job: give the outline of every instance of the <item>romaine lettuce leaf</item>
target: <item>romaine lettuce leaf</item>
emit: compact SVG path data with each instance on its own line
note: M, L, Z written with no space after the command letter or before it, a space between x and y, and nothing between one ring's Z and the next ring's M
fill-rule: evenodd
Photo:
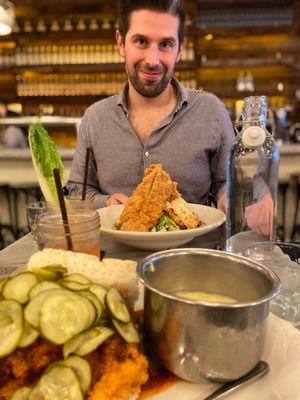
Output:
M63 163L55 145L45 128L40 123L30 125L28 138L34 167L37 173L38 181L46 201L53 202L53 201L57 202L57 194L53 172L54 167L59 169L62 186L65 184Z
M173 219L166 213L163 213L163 214L159 219L156 225L155 230L158 231L173 231L180 230L179 226L175 223Z

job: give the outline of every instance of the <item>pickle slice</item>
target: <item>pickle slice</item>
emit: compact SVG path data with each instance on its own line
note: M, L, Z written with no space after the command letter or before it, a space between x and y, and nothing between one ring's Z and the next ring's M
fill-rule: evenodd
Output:
M18 303L23 304L29 301L29 292L38 282L36 275L30 272L24 272L11 278L5 285L2 292L4 298L17 301Z
M21 348L26 347L34 343L35 341L39 336L39 332L30 325L25 321L24 324L24 328L22 336L17 346Z
M0 303L0 358L5 356L9 354L17 347L23 333L23 317L22 308L20 304L13 300L2 300Z
M97 348L106 340L115 333L112 329L102 326L99 326L92 328L85 331L70 340L64 344L63 351L64 357L66 357L70 354L73 353L79 356L83 356L93 351Z
M40 310L40 316L39 325L42 335L47 339L56 344L63 344L71 338L91 326L95 320L96 315L96 311L92 303L86 298L73 293L69 293L66 291L68 293L60 293L50 296L43 301Z
M75 356L71 356L60 362L59 361L59 365L64 365L73 369L79 381L81 388L84 393L87 393L90 388L91 384L91 381L92 377L90 364L87 361L80 357Z
M101 317L103 309L103 307L97 296L88 290L86 291L82 291L81 290L80 295L85 297L89 299L91 301L95 308L97 312L97 317L95 321L97 323L98 323Z
M63 276L63 273L60 271L54 270L56 271L51 270L46 267L42 268L38 268L32 269L32 272L39 278L43 280L55 281L59 279Z
M38 383L33 389L29 395L28 400L67 400L84 400L80 385L77 376L73 369L66 366L61 365L57 365L45 372L42 376Z
M132 320L128 323L124 323L114 318L112 318L112 320L113 324L117 331L124 340L129 343L139 343L140 341L139 333L138 332L134 326Z
M44 267L45 269L53 272L57 272L61 274L66 274L68 271L68 269L59 264L50 264L52 265L48 265Z
M32 288L29 293L29 299L31 300L40 293L47 290L52 289L61 289L61 287L58 283L50 281L43 281L38 283L33 287Z
M0 280L0 293L1 293L3 289L5 284L9 281L9 280L8 276L7 278L4 278Z
M106 296L106 304L108 309L112 315L113 317L122 322L127 323L130 321L130 315L126 305L118 290L116 288L112 287L107 291Z
M66 280L80 283L85 284L91 284L91 281L85 276L79 273L72 273L67 275L62 279Z
M63 280L60 280L60 284L64 287L73 291L81 291L89 289L89 284L73 281L65 279L61 279Z
M90 291L97 296L103 306L105 306L105 298L107 291L104 287L97 284L91 284L89 288L89 292Z
M40 317L40 312L42 305L47 298L57 295L65 295L69 297L78 297L78 295L70 290L62 289L49 289L41 292L32 299L26 306L24 312L24 316L26 321L35 328L38 328ZM88 303L89 301L89 306L91 314L91 324L94 322L97 316L96 314L96 310L93 305L88 299L84 298Z
M17 389L13 394L10 400L28 400L30 394L32 389L28 387L24 387Z

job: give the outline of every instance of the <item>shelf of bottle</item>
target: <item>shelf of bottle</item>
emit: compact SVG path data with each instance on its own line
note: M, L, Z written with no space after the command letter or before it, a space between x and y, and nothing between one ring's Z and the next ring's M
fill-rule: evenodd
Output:
M66 41L64 35L68 35L68 39L80 39L84 40L89 39L111 39L113 42L115 35L115 29L99 29L97 30L85 30L81 31L77 30L74 30L70 32L59 31L57 32L53 31L41 32L25 32L13 33L9 35L5 36L0 36L0 42L14 41L17 42L22 41L23 43L27 41L31 42L36 40L39 41L43 38L50 42L57 40L62 40Z
M125 72L125 68L124 63L102 63L100 64L59 64L55 65L51 64L47 65L37 65L15 66L8 66L0 67L0 73L10 73L17 74L21 73L25 71L33 71L41 73L67 73L71 72L84 73L90 73L113 72L118 73ZM176 71L181 71L195 69L198 67L198 63L195 61L180 61L176 66Z

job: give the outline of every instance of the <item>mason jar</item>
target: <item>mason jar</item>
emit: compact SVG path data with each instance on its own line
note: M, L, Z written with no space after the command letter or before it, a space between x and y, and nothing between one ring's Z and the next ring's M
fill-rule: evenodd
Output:
M60 212L53 211L42 214L37 221L37 228L39 249L51 248L67 250L94 255L99 258L100 254L100 218L98 213L92 210L79 209L75 210L68 210L68 222L63 222Z

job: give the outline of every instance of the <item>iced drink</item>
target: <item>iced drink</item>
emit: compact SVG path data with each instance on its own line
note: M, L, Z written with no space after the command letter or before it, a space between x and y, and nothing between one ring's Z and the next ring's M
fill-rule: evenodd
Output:
M48 212L40 216L37 222L37 226L40 249L47 248L53 248L85 253L94 255L98 257L100 256L100 247L99 236L100 220L99 215L96 211L79 209L68 212L68 224L64 223L59 212Z

